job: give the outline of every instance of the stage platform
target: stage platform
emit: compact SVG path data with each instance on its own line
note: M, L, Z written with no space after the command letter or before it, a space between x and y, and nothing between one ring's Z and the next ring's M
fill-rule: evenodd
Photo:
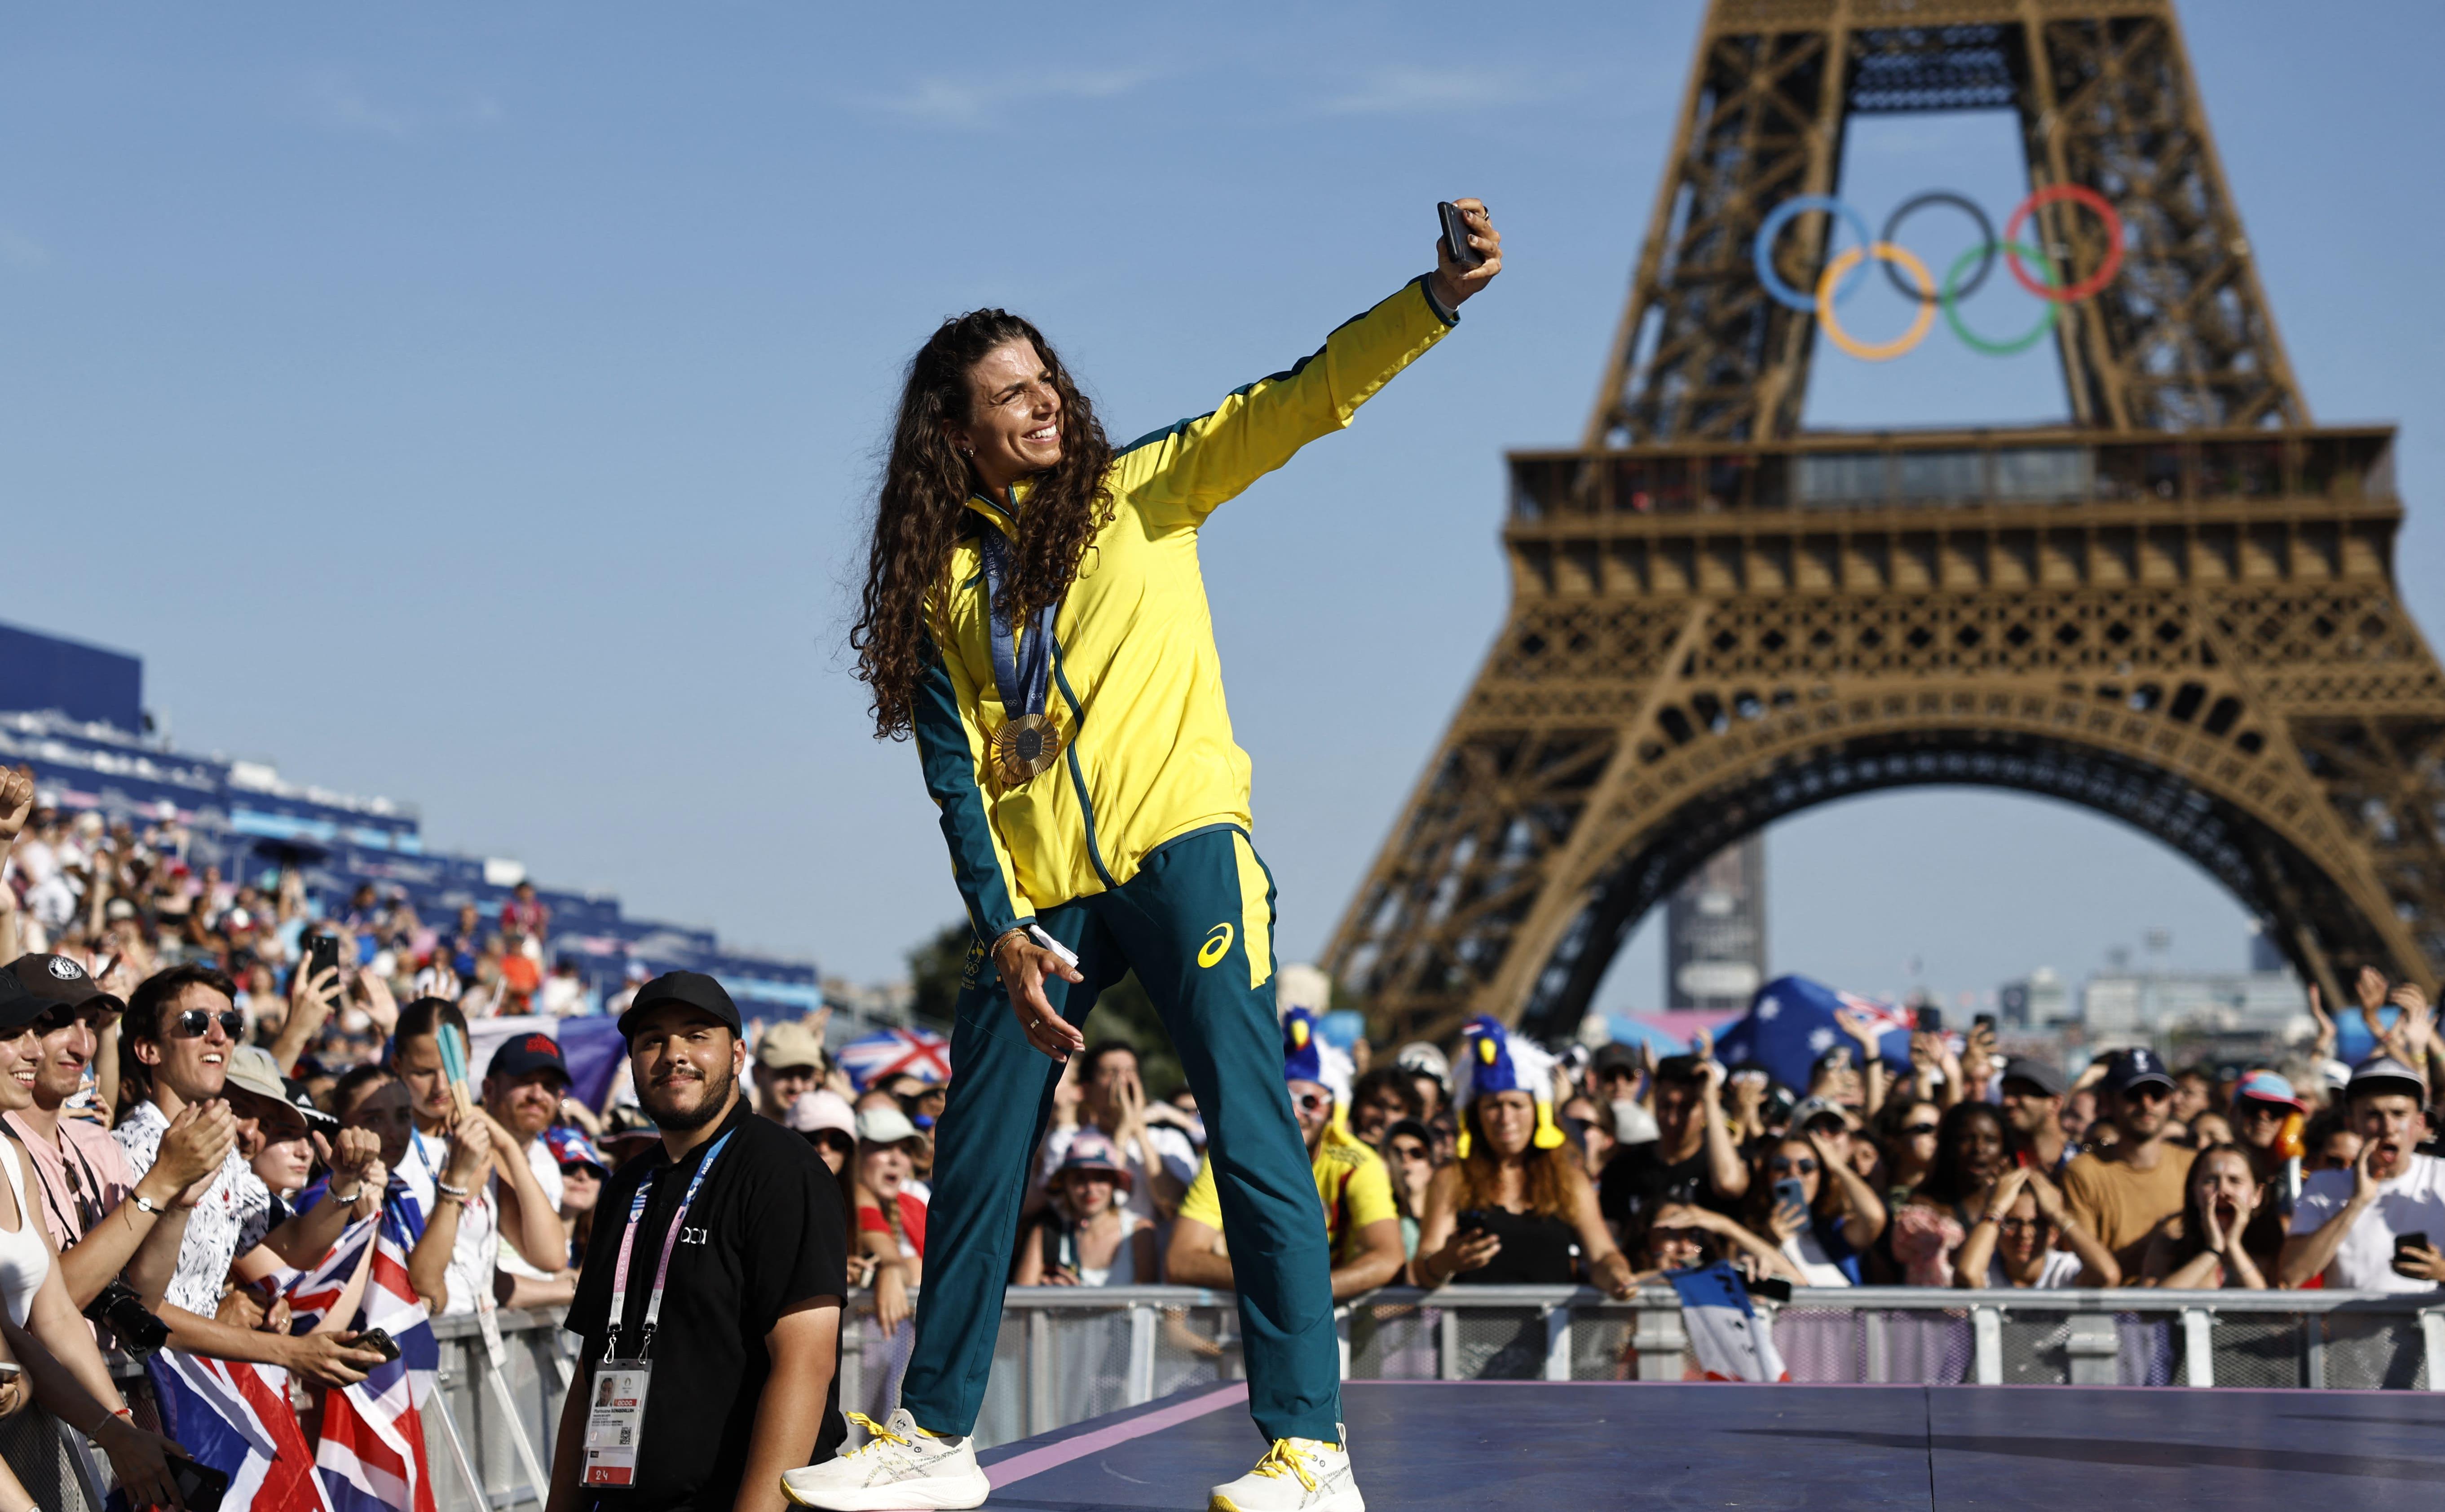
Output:
M1372 1512L1446 1507L1575 1512L1615 1507L1782 1509L2044 1509L2111 1506L2143 1512L2436 1509L2445 1492L2445 1394L2368 1391L1975 1387L1829 1387L1689 1384L1352 1382L1344 1390L1354 1458ZM1264 1448L1245 1410L1245 1385L1202 1389L982 1455L995 1492L987 1507L1033 1512L1204 1512L1206 1486L1243 1474Z

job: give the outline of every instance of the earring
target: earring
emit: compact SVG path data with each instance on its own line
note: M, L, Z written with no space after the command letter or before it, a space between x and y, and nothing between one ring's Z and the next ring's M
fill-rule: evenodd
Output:
M961 455L964 457L972 457L974 454L974 448L970 446L963 446L960 448Z

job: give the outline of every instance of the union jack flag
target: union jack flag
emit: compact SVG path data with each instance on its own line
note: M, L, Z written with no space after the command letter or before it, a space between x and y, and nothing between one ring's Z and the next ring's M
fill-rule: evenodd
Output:
M287 1393L287 1372L279 1367L201 1357L165 1347L147 1359L164 1433L177 1440L198 1462L232 1478L223 1504L261 1512L335 1512L312 1470L310 1452Z
M394 1176L379 1220L364 1223L371 1239L370 1266L354 1329L384 1329L401 1348L401 1358L372 1370L364 1381L326 1393L315 1460L332 1512L436 1512L435 1495L424 1455L424 1434L416 1394L420 1372L427 1381L438 1368L439 1354L425 1304L416 1295L408 1278L406 1258L420 1219L403 1183ZM291 1315L304 1316L294 1301Z
M907 1073L931 1083L950 1080L949 1042L943 1036L924 1030L893 1028L850 1042L840 1049L838 1059L860 1092L891 1075Z

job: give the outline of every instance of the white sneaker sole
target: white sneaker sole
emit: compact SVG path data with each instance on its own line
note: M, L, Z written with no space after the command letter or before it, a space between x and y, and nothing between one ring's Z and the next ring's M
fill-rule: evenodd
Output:
M925 1478L872 1486L825 1487L814 1493L820 1501L800 1493L785 1477L781 1485L788 1500L795 1505L833 1512L943 1512L981 1507L992 1490L987 1477L980 1470L968 1476Z
M1355 1486L1346 1491L1334 1494L1323 1501L1302 1509L1302 1512L1365 1512L1365 1503ZM1210 1496L1207 1512L1241 1512L1241 1508L1227 1496L1218 1491Z

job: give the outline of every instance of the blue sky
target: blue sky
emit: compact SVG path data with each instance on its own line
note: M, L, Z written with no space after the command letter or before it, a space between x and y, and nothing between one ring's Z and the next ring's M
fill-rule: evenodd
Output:
M1502 450L1572 441L1584 423L1672 128L1701 7L1675 4L1511 8L1257 5L1213 9L567 5L16 9L0 28L0 469L13 536L47 560L15 573L0 617L137 651L181 743L277 759L292 776L420 800L436 843L524 859L536 873L872 979L958 909L910 753L870 740L842 649L854 550L899 364L941 315L989 302L1026 310L1055 337L1122 438L1168 421L1287 362L1428 262L1435 198L1482 194L1509 235L1510 269L1450 341L1334 437L1219 514L1204 552L1239 734L1257 760L1259 839L1280 881L1285 955L1319 947L1502 620ZM2406 594L2432 625L2444 541L2427 506L2440 443L2436 202L2401 175L2438 140L2435 12L2403 5L2330 8L2305 29L2296 6L2225 0L2185 17L2218 142L2296 367L2320 419L2401 421ZM2078 976L2160 925L2182 964L2237 964L2244 920L2189 863L2105 821L2033 799L1925 791L1820 809L1770 831L1772 963L1863 989L1983 990L2043 962ZM1820 359L1807 413L1822 425L2044 420L2063 408L2052 358L1976 359L1940 334L1902 363ZM2019 196L2016 142L2002 117L1876 120L1855 130L1845 189L1874 217L1919 188L1963 188L2001 215ZM1651 929L1625 953L1604 993L1614 1006L1652 1005L1659 975ZM1983 329L2017 330L2033 308L2000 278L1969 307ZM1958 233L1931 214L1910 235L1932 258ZM1858 328L1900 316L1867 294Z

